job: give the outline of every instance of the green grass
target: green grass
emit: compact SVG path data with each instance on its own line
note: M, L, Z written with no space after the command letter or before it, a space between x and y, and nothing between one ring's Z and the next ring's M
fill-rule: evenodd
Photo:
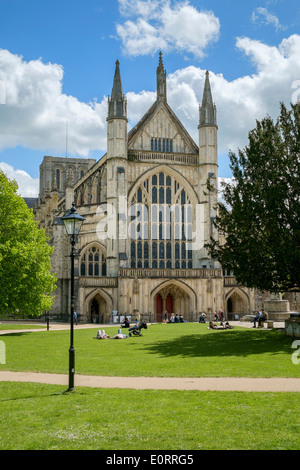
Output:
M147 450L167 450L260 449L264 450L291 449L300 450L300 414L299 393L267 393L172 391L160 390L101 389L78 387L71 393L66 393L66 387L51 385L0 382L0 449L12 450L21 449L47 450L62 449ZM76 374L89 374L113 376L200 376L299 377L299 365L292 364L292 339L284 336L284 332L276 330L266 331L241 328L225 331L210 331L206 325L188 323L181 325L152 325L144 332L142 337L133 337L122 340L95 340L98 328L80 330L75 328ZM6 364L0 365L0 370L50 372L68 374L69 331L56 331L30 332L3 333L0 338L6 345ZM113 335L117 333L118 327L105 328L107 333Z
M47 327L44 325L23 324L19 324L13 323L14 324L8 323L3 323L5 324L0 323L0 331L13 330L40 329L44 329Z
M144 391L77 388L73 393L65 393L65 387L49 385L1 382L0 387L0 449L13 450L97 449L114 450L166 450L241 449L266 450L299 449L300 445L299 429L300 423L299 395L295 393L260 393L176 391Z
M98 328L75 330L74 340L75 352L75 369L78 374L113 376L127 376L210 377L234 376L255 377L299 377L299 366L292 363L292 339L285 336L283 331L275 330L260 330L240 328L224 331L207 330L207 324L188 323L171 325L150 325L148 329L143 331L143 337L133 337L122 340L106 340L100 341L95 339ZM4 341L6 348L6 364L0 365L0 370L49 372L54 373L68 373L69 331L50 331L40 332L20 332L1 335L0 340ZM113 335L118 332L118 326L105 329L107 333Z

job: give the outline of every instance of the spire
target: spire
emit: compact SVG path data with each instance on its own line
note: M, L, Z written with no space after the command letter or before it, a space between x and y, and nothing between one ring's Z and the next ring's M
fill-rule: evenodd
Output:
M206 71L204 90L203 94L202 103L199 108L199 126L217 126L216 112L216 108L213 102L209 76L209 72Z
M111 97L112 101L113 100L117 99L122 100L123 96L123 93L121 80L120 69L119 65L120 65L119 61L117 59L116 63L114 79Z
M120 71L119 62L117 59L116 64L113 86L111 95L108 99L108 118L123 117L127 118L127 101L123 93L121 78Z
M159 64L157 68L157 101L167 101L166 79L166 72L163 65L162 54L160 51L159 56Z

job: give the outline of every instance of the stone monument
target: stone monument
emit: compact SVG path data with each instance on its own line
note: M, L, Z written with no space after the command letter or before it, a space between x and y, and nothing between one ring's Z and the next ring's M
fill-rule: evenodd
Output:
M278 321L283 321L287 320L290 316L290 305L288 300L282 300L282 293L271 293L270 299L265 301L263 305L264 309L268 312L269 320Z

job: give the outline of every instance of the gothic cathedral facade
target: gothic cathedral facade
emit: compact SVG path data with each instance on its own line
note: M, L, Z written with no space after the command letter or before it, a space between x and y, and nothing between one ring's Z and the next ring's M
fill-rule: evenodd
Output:
M231 273L226 273L209 255L205 247L211 236L216 237L213 221L216 213L218 170L217 125L216 108L213 101L209 76L206 72L202 103L199 107L198 146L168 105L166 71L160 54L157 70L157 99L133 129L127 131L127 101L123 93L119 63L117 60L111 96L108 100L107 131L107 153L99 159L45 157L40 167L40 194L34 211L37 219L48 235L53 246L52 265L57 277L57 284L51 316L66 315L69 310L70 284L69 241L60 218L75 204L76 210L85 220L78 238L76 264L76 309L81 322L107 323L113 319L129 315L132 319L137 311L149 321L159 322L172 313L181 313L187 321L197 321L201 311L210 314L222 308L228 316L248 314L256 308L254 291L238 285Z

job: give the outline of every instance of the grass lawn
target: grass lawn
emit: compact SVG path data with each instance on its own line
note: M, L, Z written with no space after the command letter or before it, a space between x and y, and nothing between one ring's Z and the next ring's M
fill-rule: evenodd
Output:
M47 327L44 325L23 324L9 323L0 323L0 331L10 330L14 330L39 329L44 329Z
M80 374L115 376L218 377L224 376L267 377L299 377L300 373L299 365L292 364L292 339L285 336L283 331L275 330L259 330L236 327L232 330L217 331L208 329L207 324L187 323L185 324L150 325L143 333L143 337L133 337L121 340L94 340L98 328L75 330L74 338L75 354L75 371ZM50 331L40 332L20 332L1 335L0 340L4 341L6 349L6 364L0 365L0 370L49 372L54 373L68 373L69 331ZM106 332L112 336L118 332L118 326L106 328Z
M217 392L98 389L78 387L71 393L64 392L66 387L40 384L0 382L0 449L67 449L142 450L263 449L300 449L300 412L299 393L267 393ZM207 325L187 323L177 325L150 325L141 337L133 337L122 340L106 340L100 341L95 339L98 328L75 330L76 373L115 376L195 376L299 377L299 366L292 363L292 339L284 336L284 332L276 330L266 331L240 328L224 331L207 330ZM0 364L0 370L49 372L68 374L69 331L56 331L30 332L25 331L1 335L0 340L5 343L6 355L6 364ZM105 329L112 336L118 332L118 326Z
M0 387L0 449L11 450L83 449L114 450L210 450L214 449L269 450L299 450L300 446L299 394L293 393L260 393L176 391L144 391L77 388L73 393L65 393L65 387L39 384L1 382Z

